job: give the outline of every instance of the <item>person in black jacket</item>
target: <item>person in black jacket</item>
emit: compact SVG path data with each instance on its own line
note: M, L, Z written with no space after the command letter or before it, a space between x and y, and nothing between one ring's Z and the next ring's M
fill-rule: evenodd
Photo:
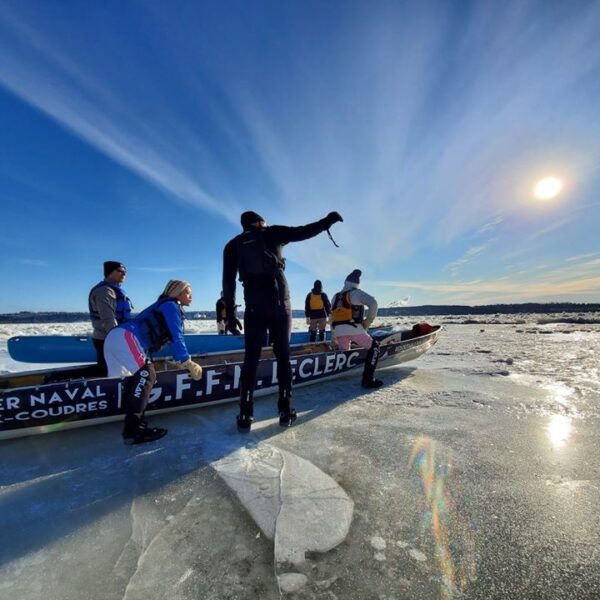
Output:
M256 378L256 372L265 335L268 330L277 362L277 376L279 388L278 410L280 426L290 427L297 417L291 403L291 388L292 376L289 358L289 347L292 313L289 289L284 273L285 260L282 256L282 249L285 244L309 239L330 228L335 223L343 220L338 212L331 212L321 220L300 227L267 226L264 219L252 210L241 214L243 232L228 242L224 249L223 260L223 290L227 313L227 330L239 336L241 324L236 316L236 277L238 273L244 289L245 310L244 315L245 341L245 355L240 382L240 413L236 419L239 432L249 432L253 418L253 396Z
M318 330L319 341L323 341L325 336L325 330L328 316L331 314L331 305L327 295L322 291L322 281L316 280L311 291L306 297L305 302L305 315L309 329L309 342L315 342L317 338L317 332Z

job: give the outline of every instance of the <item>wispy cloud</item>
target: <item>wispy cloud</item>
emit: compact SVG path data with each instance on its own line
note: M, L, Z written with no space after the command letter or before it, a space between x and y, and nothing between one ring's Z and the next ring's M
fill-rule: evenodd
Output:
M144 271L144 272L165 273L183 271L197 270L200 267L196 266L183 266L161 267L145 267L136 267L135 270Z
M99 79L75 56L68 56L62 49L60 40L54 39L39 28L35 28L6 9L0 12L0 82L8 89L67 128L76 135L111 158L177 199L216 213L237 224L237 217L220 202L205 190L196 173L184 166L185 150L180 149L178 142L169 135L161 135L161 127L151 128L129 104L127 98L112 94L110 81Z
M573 256L565 259L565 262L569 262L580 261L583 259L591 258L592 257L599 256L600 252L596 252L592 253L589 253Z
M460 268L469 262L474 258L482 254L488 247L489 243L485 243L469 248L462 257L446 265L445 269L449 271L453 276L458 274Z
M449 282L405 280L397 281L371 281L370 284L376 286L425 291L438 299L438 303L473 303L478 304L489 302L550 301L557 298L582 297L582 301L597 296L600 292L600 258L554 268L543 273L534 274L530 271L524 271L522 278L511 278L506 276L499 278Z
M416 289L431 292L437 299L437 303L467 303L502 302L549 301L562 297L586 296L600 293L600 277L566 281L538 282L525 285L521 282L508 281L504 279L493 281L473 283L447 283L410 281L376 282L382 286L402 287L406 289Z
M275 105L267 93L259 93L244 81L231 91L257 153L281 196L276 213L301 220L309 206L338 207L347 219L338 234L344 252L372 263L387 264L425 247L445 246L470 231L489 232L510 216L530 213L530 186L536 176L556 162L556 152L547 150L565 142L554 126L559 107L568 103L574 85L600 65L600 42L591 23L600 23L600 6L590 7L552 25L552 37L524 27L526 10L521 3L496 4L482 2L463 17L458 51L446 48L452 21L443 4L436 5L437 16L426 11L401 23L394 15L379 11L363 16L363 25L350 40L335 40L340 49L326 58L319 56L319 69L299 68L287 102ZM599 155L600 143L573 118L567 138L578 138L572 149L558 151L561 168L584 181L594 167L592 157ZM333 250L312 245L298 250L298 258L307 264L327 264ZM444 75L439 65L447 65L445 53L450 52L462 69ZM301 106L301 117L290 124L289 115ZM336 92L324 81L335 73ZM488 37L483 51L478 45L483 31ZM357 250L357 239L362 250L369 247L372 259ZM315 66L302 60L300 67ZM434 116L428 108L440 108ZM545 230L562 226L565 220Z
M217 13L219 35L215 37L210 18L183 18L167 4L141 5L139 22L154 23L160 42L140 53L136 37L94 21L93 37L60 35L60 24L49 27L42 12L16 4L0 11L0 84L94 147L176 199L215 213L237 226L241 207L265 210L268 221L299 225L338 209L346 220L332 230L342 248L336 249L324 238L288 249L288 257L327 277L358 267L391 273L399 262L420 251L439 250L466 236L504 233L503 222L531 215L530 189L533 179L556 165L579 183L589 181L600 156L600 124L593 95L584 86L600 68L600 2L546 9L546 2L473 2L459 11L454 3L378 4L378 9L357 3L330 22L321 10L312 25L328 32L328 36L302 35L294 7L280 14L288 21L258 37L254 29L266 26L264 15L244 13L249 23ZM447 267L453 274L484 253L485 244L477 244ZM538 229L537 237L555 230L576 217L557 212L553 221ZM97 68L93 47L104 47L110 67ZM180 110L180 99L192 110Z
M505 219L503 216L496 216L488 222L479 227L475 233L480 234L486 233L494 229L500 225Z
M20 265L27 266L42 267L46 267L50 266L50 263L44 260L38 259L20 258L15 260L14 259L14 263Z

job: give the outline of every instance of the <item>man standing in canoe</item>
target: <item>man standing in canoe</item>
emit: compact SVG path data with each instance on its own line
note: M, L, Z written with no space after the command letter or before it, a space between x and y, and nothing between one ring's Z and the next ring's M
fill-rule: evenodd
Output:
M237 418L237 427L240 432L250 432L253 415L253 395L255 387L257 369L263 342L268 330L277 362L279 424L283 427L290 427L296 419L296 413L292 406L292 374L289 360L292 311L288 284L284 274L285 260L282 255L283 246L288 243L306 240L328 230L334 224L343 220L339 213L331 212L323 219L303 226L293 227L276 225L268 226L263 218L255 212L249 211L241 214L242 232L226 244L223 257L223 286L224 298L227 309L227 328L231 333L238 334L240 324L236 317L236 277L238 273L244 289L245 310L244 317L245 339L245 354L240 383L240 412Z
M307 295L305 301L305 315L309 329L309 342L315 342L317 339L317 332L319 341L325 340L325 331L328 317L331 313L331 305L329 300L327 294L323 292L321 280L316 280L311 291Z
M107 367L104 357L104 341L109 331L115 327L129 320L131 316L132 305L121 286L126 277L126 267L119 261L106 261L103 266L104 270L104 279L94 286L89 293L88 302L90 317L93 328L92 341L96 351L98 367L98 376L107 377Z

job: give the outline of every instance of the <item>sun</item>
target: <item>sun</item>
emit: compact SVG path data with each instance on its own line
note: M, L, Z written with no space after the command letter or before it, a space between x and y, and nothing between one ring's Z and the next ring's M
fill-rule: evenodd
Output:
M540 180L535 184L534 191L534 195L537 199L544 200L554 199L561 191L563 187L563 183L561 179L553 176L549 176Z

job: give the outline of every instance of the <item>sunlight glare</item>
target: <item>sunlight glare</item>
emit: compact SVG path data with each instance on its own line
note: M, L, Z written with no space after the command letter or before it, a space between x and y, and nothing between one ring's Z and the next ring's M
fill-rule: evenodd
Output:
M556 449L560 448L565 445L572 432L572 423L570 418L563 415L553 415L546 429L548 436L553 447Z
M555 198L561 191L563 187L563 182L557 177L550 176L542 179L537 182L534 188L534 195L537 199L546 200Z

